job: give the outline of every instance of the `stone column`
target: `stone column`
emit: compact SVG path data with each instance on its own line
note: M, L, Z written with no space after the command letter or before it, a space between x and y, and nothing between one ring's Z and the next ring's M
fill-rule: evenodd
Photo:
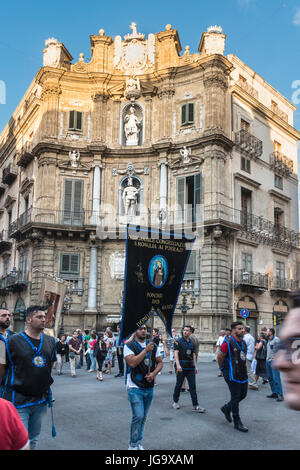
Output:
M99 164L94 166L93 179L93 192L92 207L92 211L91 224L93 225L97 225L100 221L100 213L101 191L101 164Z
M86 311L92 313L97 311L97 291L98 269L98 258L97 245L93 242L90 247L90 260L89 273L88 296L88 303Z
M93 95L93 101L92 124L92 140L97 141L104 142L105 138L106 116L106 110L107 96L101 93L97 93Z
M43 88L41 96L42 108L41 106L42 114L42 119L39 132L39 138L48 137L56 139L58 135L60 122L59 117L59 96L61 91L58 85L56 84L47 83Z

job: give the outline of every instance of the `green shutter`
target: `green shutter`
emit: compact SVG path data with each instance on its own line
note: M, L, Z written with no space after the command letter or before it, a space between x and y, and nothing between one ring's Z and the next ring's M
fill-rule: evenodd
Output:
M194 175L194 198L193 213L194 211L193 217L193 221L195 222L199 222L201 217L200 208L201 201L202 183L202 172L198 174Z
M68 273L70 270L70 256L67 254L62 254L61 257L61 272L64 273Z
M72 273L77 274L79 273L79 255L77 254L75 255L70 255L70 270Z
M84 113L80 112L76 112L76 130L82 130L82 114Z
M82 207L83 193L83 180L65 180L64 185L63 215L63 222L67 224L75 225L79 225L83 223L83 211Z
M61 263L60 270L61 274L63 274L78 275L80 271L80 255L78 254L61 254Z
M75 128L75 111L70 111L69 114L69 129L72 130Z
M177 179L177 189L176 187L177 192L176 196L177 206L177 211L180 211L176 214L176 218L178 222L183 222L184 220L184 216L185 196L186 179L187 178L183 177Z
M187 108L186 106L188 105L183 105L181 109L181 125L183 125L187 123Z
M189 103L188 106L188 122L190 123L194 123L194 103Z

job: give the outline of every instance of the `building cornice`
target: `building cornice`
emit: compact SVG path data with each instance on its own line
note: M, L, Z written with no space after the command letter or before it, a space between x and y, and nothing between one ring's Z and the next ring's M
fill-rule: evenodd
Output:
M240 173L236 172L235 174L234 172L234 178L243 182L247 184L252 186L257 189L261 186L261 183L258 182Z

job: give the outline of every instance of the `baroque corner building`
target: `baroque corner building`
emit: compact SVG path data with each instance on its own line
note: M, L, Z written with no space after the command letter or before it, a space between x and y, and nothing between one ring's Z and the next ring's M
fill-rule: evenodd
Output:
M298 218L297 142L300 136L293 126L294 106L253 70L234 55L224 55L226 37L219 26L210 27L202 36L197 53L191 53L188 45L182 50L177 30L167 25L164 31L145 37L132 22L130 34L113 38L101 31L90 37L92 59L86 63L83 53L75 63L65 46L53 38L47 40L41 67L0 137L0 161L2 176L0 187L0 257L1 267L0 302L14 312L14 329L22 329L19 314L22 308L40 301L42 279L41 272L55 275L72 283L72 304L63 324L68 332L74 327L102 329L110 322L117 322L120 317L124 276L126 222L187 228L197 234L183 284L183 293L196 293L195 305L188 311L185 321L195 327L202 351L211 351L220 329L226 327L246 308L251 312L248 320L252 334L256 334L260 325L277 326L287 313L287 294L298 285L297 261L299 257ZM174 325L178 330L182 325L182 309L176 308ZM156 317L155 324L162 325Z

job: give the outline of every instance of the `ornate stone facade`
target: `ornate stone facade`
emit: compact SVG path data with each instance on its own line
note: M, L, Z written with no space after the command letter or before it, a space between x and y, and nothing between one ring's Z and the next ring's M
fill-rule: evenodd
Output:
M139 224L184 229L197 235L183 288L196 294L195 307L189 311L186 322L194 325L203 350L211 351L219 329L229 325L245 305L251 309L250 322L254 332L262 322L270 326L277 310L283 312L287 294L296 284L296 260L298 251L297 146L300 135L292 126L293 105L235 56L224 56L225 36L220 27L212 26L202 35L198 53L191 54L189 45L182 54L178 31L168 24L165 30L147 37L132 22L129 34L112 38L102 30L90 37L92 58L86 63L82 53L76 63L63 44L52 38L46 41L43 65L0 137L0 161L3 182L0 186L1 224L0 254L2 274L0 300L14 312L15 328L21 328L16 304L22 302L26 306L39 300L42 281L39 271L55 274L73 285L71 309L63 322L67 330L77 327L102 329L111 318L116 319L121 313L125 243L125 226L128 221ZM274 161L281 161L277 144L281 145L290 172L277 173ZM287 119L271 111L270 107L274 100ZM178 308L174 321L176 329L182 326L182 316ZM274 141L278 149L271 162ZM21 274L12 279L13 267Z

